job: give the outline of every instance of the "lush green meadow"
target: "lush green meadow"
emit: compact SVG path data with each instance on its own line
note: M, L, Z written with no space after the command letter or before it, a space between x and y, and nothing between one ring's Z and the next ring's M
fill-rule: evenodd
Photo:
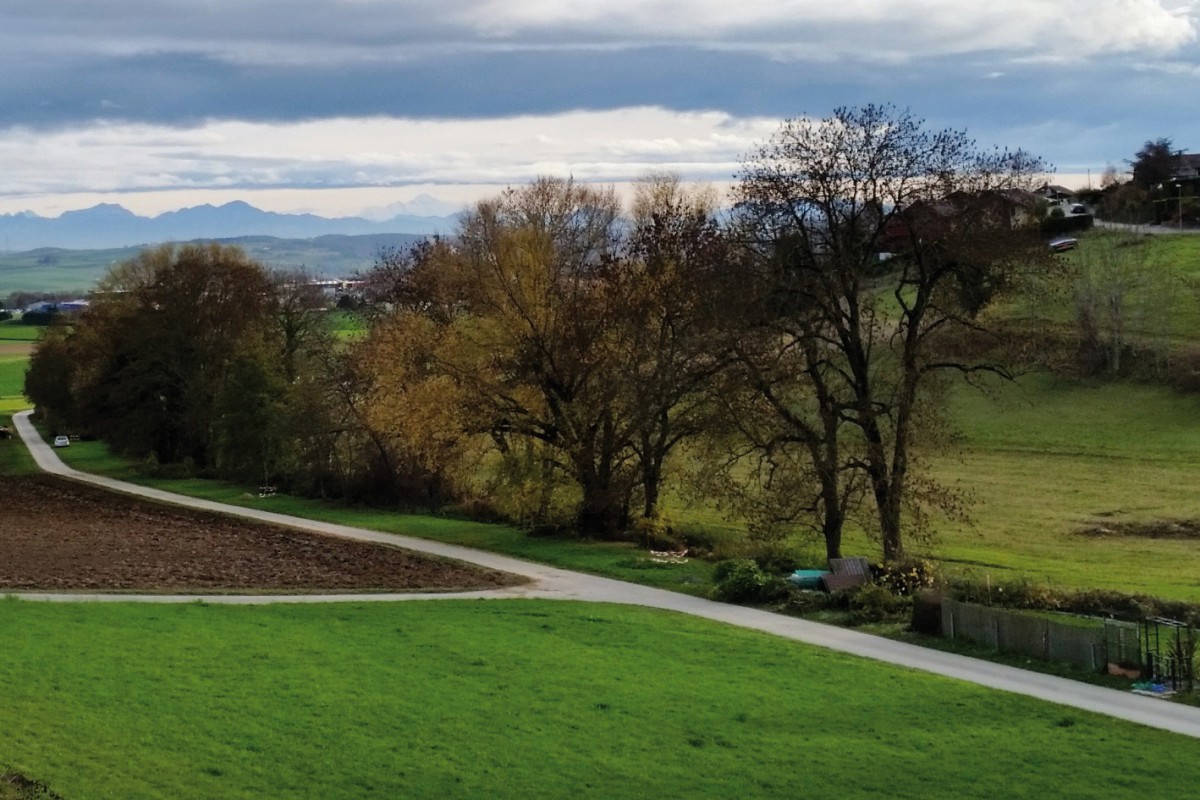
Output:
M553 602L495 601L259 607L34 604L0 602L7 657L0 662L0 750L13 766L70 798L200 798L531 797L962 798L989 793L1010 797L1191 797L1200 778L1200 742L1105 718L666 613L620 607Z

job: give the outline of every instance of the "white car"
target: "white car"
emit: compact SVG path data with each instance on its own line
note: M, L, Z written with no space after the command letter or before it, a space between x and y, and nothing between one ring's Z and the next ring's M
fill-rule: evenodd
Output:
M53 441L53 446L57 448L70 447L70 440L68 436L62 435L57 435Z

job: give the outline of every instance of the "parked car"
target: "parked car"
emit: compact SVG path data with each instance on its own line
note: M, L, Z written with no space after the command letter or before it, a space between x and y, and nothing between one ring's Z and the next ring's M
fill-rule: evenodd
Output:
M1049 244L1050 249L1055 252L1065 252L1074 249L1078 246L1078 240L1074 238L1060 238L1052 241Z
M53 446L57 448L70 447L70 440L68 436L64 435L57 435L53 441Z

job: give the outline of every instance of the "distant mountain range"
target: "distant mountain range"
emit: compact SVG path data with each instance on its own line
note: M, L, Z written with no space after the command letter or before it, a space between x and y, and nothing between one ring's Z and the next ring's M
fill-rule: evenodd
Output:
M172 242L257 236L267 236L285 239L309 239L326 235L417 234L451 233L456 225L457 215L441 216L399 215L380 222L358 217L328 218L310 214L283 214L261 210L240 200L219 206L203 205L165 213L152 217L139 216L119 205L101 204L86 209L66 212L54 219L31 213L0 214L0 252L12 253L43 248L87 249L122 248Z
M214 241L239 247L248 256L268 268L285 270L301 268L313 276L346 278L371 268L383 253L394 250L404 250L426 236L419 234L393 233L377 233L360 235L329 234L311 238L293 239L269 236L217 237L202 238L196 241ZM0 253L0 301L12 292L85 294L114 265L135 258L147 245L135 245L130 247L73 249L59 248L40 248L19 252Z

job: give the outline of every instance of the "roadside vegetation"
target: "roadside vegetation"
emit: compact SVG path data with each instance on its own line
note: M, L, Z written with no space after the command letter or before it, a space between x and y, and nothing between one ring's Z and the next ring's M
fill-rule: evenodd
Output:
M1197 195L1194 181L1178 177L1187 172L1180 169L1179 158L1184 152L1176 148L1172 140L1166 137L1146 141L1128 163L1130 171L1123 175L1111 164L1104 172L1099 189L1089 192L1086 199L1097 208L1104 219L1129 224L1193 227L1200 223L1200 199Z

